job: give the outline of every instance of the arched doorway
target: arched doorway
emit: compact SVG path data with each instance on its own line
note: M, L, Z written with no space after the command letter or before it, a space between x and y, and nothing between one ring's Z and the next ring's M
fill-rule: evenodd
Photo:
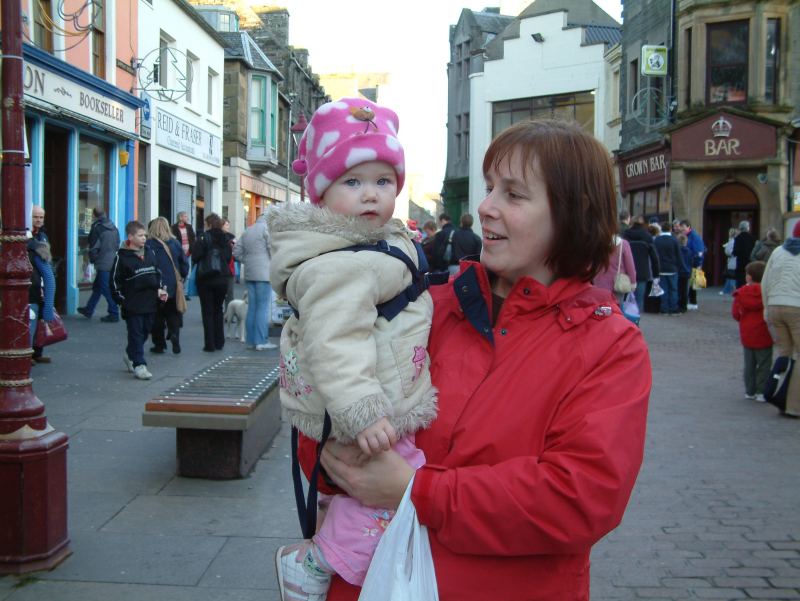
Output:
M727 259L723 247L728 238L729 228L737 228L740 221L750 221L753 237L759 238L759 202L755 193L747 185L737 182L726 182L713 189L707 197L705 203L703 237L708 250L704 263L709 283L719 287L724 281Z

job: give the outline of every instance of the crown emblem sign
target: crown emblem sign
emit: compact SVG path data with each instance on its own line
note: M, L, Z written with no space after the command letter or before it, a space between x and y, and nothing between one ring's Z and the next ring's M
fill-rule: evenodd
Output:
M711 128L713 137L729 137L731 133L733 127L732 123L724 118L724 116L720 116L712 125Z

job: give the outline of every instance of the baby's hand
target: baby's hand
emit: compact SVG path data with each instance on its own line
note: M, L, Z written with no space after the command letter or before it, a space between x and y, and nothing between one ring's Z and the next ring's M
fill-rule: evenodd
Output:
M383 417L360 432L356 438L359 447L364 454L370 456L374 453L382 451L388 451L397 441L397 435L393 427L387 418Z

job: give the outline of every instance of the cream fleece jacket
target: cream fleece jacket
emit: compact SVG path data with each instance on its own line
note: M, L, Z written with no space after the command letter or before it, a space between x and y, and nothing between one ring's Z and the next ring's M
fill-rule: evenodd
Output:
M426 291L391 321L378 317L376 305L394 298L411 283L411 273L402 261L379 252L338 250L350 246L386 240L417 262L417 253L406 229L399 220L392 220L378 230L359 218L341 215L311 204L293 203L270 208L267 215L272 255L270 281L277 294L286 298L299 314L290 318L283 328L281 339L281 400L285 417L307 436L320 440L325 409L330 413L333 427L331 436L345 442L352 441L358 433L382 417L387 417L401 436L428 426L436 416L436 391L430 379L427 343L433 310L430 294Z

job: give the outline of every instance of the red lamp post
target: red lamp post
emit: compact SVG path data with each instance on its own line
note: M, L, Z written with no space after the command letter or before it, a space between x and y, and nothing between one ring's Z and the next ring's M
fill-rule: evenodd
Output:
M307 127L308 123L304 111L301 110L295 124L290 127L290 131L294 140L296 146L298 146L301 139ZM305 179L302 175L300 178L300 201L304 203L304 183Z
M32 391L28 296L31 268L27 253L25 224L23 75L22 40L20 0L2 0L2 172L0 176L2 195L2 229L0 239L0 574L16 574L52 568L70 554L67 532L66 465L67 435L54 431L47 421L44 406Z

